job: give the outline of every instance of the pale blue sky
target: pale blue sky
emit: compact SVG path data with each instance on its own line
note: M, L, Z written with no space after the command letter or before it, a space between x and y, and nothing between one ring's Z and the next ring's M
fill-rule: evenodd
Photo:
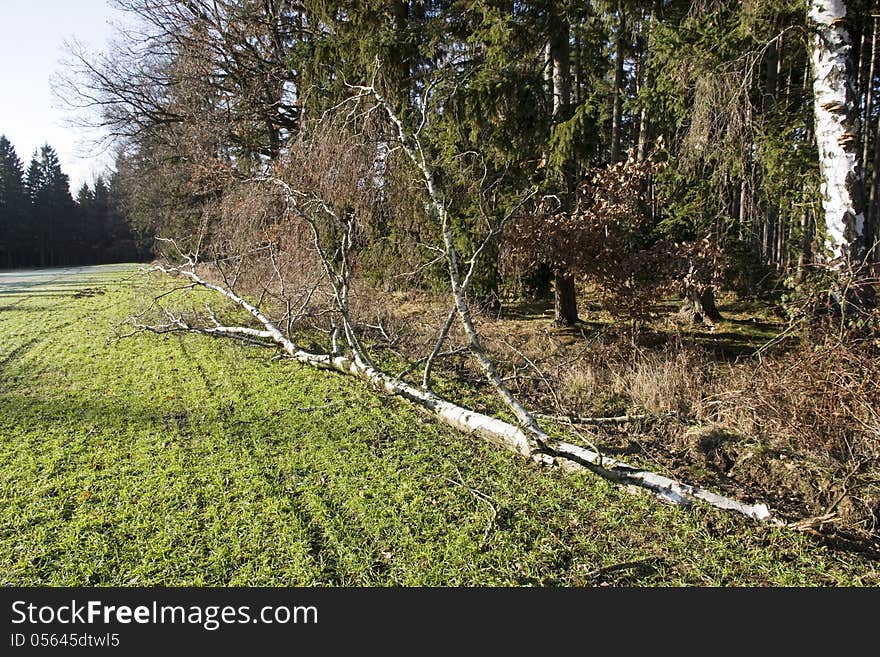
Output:
M58 151L63 171L71 178L71 190L74 195L83 182L91 182L113 159L107 154L97 154L92 142L97 135L64 124L71 114L59 108L50 88L50 77L61 70L64 40L78 40L92 50L105 50L113 31L112 21L120 21L122 15L105 0L0 0L0 119L0 130L12 143L26 168L35 149L47 142Z

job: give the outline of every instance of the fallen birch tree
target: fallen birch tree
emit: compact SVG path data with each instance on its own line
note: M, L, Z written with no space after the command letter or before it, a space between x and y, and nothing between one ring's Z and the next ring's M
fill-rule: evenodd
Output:
M410 131L373 84L353 87L351 97L329 112L311 136L292 146L286 159L265 175L243 182L244 195L229 194L237 201L219 208L213 235L207 220L192 249L186 250L169 238L172 257L152 269L185 281L173 292L186 293L198 289L211 292L238 313L238 319L226 319L209 302L203 312L181 312L167 305L167 292L156 296L148 311L129 318L135 332L191 332L271 347L303 365L357 377L385 393L402 398L430 412L455 429L489 441L530 460L567 471L588 470L623 485L646 489L661 499L682 506L703 503L762 521L783 525L764 504L743 503L603 455L597 448L590 449L552 437L539 427L536 417L506 386L484 345L468 300L468 290L480 256L528 196L517 206L493 221L487 214L484 239L467 259L455 245L450 214L418 129ZM388 162L395 155L402 156L396 165L424 187L424 207L435 227L438 241L431 249L446 266L450 307L428 353L415 362L424 363L419 384L393 375L375 363L352 301L359 239L377 204L386 203L393 186ZM479 412L438 395L431 386L431 370L444 353L458 353L457 349L444 350L456 319L464 338L464 345L485 380L512 415L513 422ZM295 335L297 330L325 336L324 344L304 348ZM376 174L377 153L383 151L383 170ZM155 321L146 320L148 313L159 314Z
M185 331L238 339L242 336L270 340L289 357L305 365L324 370L332 370L362 379L388 394L399 396L433 413L448 425L467 434L476 435L504 448L541 464L560 466L564 471L588 470L621 484L647 489L663 500L685 507L698 501L720 509L734 511L758 520L781 524L779 520L772 517L766 504L745 504L696 486L684 483L603 455L599 452L550 437L534 424L529 427L518 426L467 408L442 398L430 390L417 387L391 375L372 365L354 342L348 342L352 356L317 353L305 350L288 338L254 305L226 288L207 281L197 274L194 261L190 268L156 265L153 270L188 279L200 287L216 292L248 312L265 328L260 329L244 326L224 326L202 327L192 326L168 311L168 323L159 326L142 324L134 317L131 321L135 328L158 333Z

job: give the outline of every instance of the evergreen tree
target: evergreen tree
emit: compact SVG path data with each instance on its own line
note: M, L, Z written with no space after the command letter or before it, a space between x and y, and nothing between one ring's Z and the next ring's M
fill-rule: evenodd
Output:
M0 134L0 267L10 268L20 262L23 236L28 215L28 200L25 191L22 164L9 140Z
M78 213L78 224L75 239L74 251L78 262L86 263L94 263L99 262L97 254L97 246L103 236L95 217L94 198L94 192L87 183L83 183L76 195L76 202Z
M668 166L643 180L650 221L644 224L646 245L664 238L693 244L709 234L759 278L773 283L804 268L823 247L819 164L810 63L813 27L804 0L592 0L582 3L569 0L369 0L362 2L203 0L158 3L145 0L119 0L147 24L143 35L130 35L140 60L108 59L83 66L92 73L85 98L100 98L113 133L127 139L111 190L142 236L160 233L186 242L197 232L202 214L240 180L261 176L285 158L285 150L354 92L351 86L373 82L421 142L449 214L457 251L472 254L493 217L502 216L536 186L540 197L557 200L556 215L570 214L586 170L626 160L629 152L642 163L656 147ZM876 35L868 19L876 3L854 0L845 3L854 48L840 53L855 73L858 95L846 104L860 117L843 136L872 184L863 234L873 236L880 175L880 146L873 128L880 120ZM419 270L421 283L444 282L440 266L419 268L420 244L430 242L431 225L418 201L419 189L412 186L407 204L378 207L361 254L361 270L375 282L393 269ZM557 320L571 324L578 316L573 278L546 265L521 273L548 297L553 273L557 273ZM486 248L469 291L483 299L524 288L523 281L503 279L497 250ZM389 170L401 165L389 155ZM135 43L151 43L142 53Z
M68 178L61 169L57 154L51 146L46 143L32 158L26 178L26 187L31 203L32 223L38 257L37 264L43 267L61 264L61 255L65 245L69 243L76 225L76 216L74 203L70 194Z
M138 251L131 229L117 201L118 192L114 194L111 186L119 177L115 172L110 179L111 183L107 183L104 176L98 176L91 187L85 182L80 188L76 196L77 216L77 226L66 252L68 259L73 258L75 262L94 264L138 260L144 258Z

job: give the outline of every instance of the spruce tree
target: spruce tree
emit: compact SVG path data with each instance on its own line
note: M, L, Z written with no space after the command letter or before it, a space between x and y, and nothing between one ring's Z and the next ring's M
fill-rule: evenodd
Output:
M19 263L21 257L22 239L28 214L28 203L24 185L24 178L22 164L11 143L4 135L0 135L0 267L10 268Z
M69 242L75 226L75 207L69 189L68 176L62 172L56 150L46 143L32 158L26 178L26 189L30 198L36 249L38 254L37 263L42 267L60 264L62 251Z

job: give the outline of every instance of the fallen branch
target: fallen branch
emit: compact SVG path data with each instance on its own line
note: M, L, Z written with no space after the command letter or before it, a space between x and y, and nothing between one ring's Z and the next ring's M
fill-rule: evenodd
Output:
M717 508L737 512L757 520L765 521L777 525L785 525L782 521L773 517L765 504L745 504L699 487L680 482L656 473L631 466L621 461L603 456L599 453L562 441L556 441L548 446L558 465L565 471L587 469L620 484L635 486L649 490L658 498L680 506L689 506L697 501L705 503Z
M535 417L539 419L568 424L585 425L607 425L624 424L648 419L650 416L646 414L638 415L628 415L608 417L582 417L562 415L556 415L540 414L536 413Z
M477 499L485 503L488 507L491 513L490 519L485 530L481 541L481 545L485 543L494 526L497 516L497 510L494 503L488 495L470 486L465 483L458 467L453 465L458 476L458 481L448 478L444 478L448 482L460 486L469 492Z
M651 420L665 418L672 418L684 421L677 412L671 411L662 415L643 414L602 417L583 417L560 415L534 414L536 418L540 419L569 424L582 425L613 425L624 424L647 420Z
M566 471L588 470L615 482L648 490L660 499L682 506L690 506L697 501L717 508L736 512L757 520L780 525L785 524L773 517L765 504L745 504L701 488L632 466L589 449L553 439L534 425L525 429L500 419L477 412L449 401L428 390L418 388L386 373L360 358L355 351L355 357L305 351L281 333L264 314L253 305L235 293L204 280L195 271L158 265L154 269L173 275L183 276L197 285L221 294L233 303L246 310L262 324L261 334L268 336L291 358L317 369L332 370L362 379L388 394L399 396L433 413L450 426L467 434L474 434L506 449L544 465L555 465ZM213 335L232 337L230 332L214 332ZM206 333L191 328L193 332Z
M804 519L799 521L787 523L785 526L790 529L817 534L816 529L826 524L833 523L839 520L839 515L835 512L831 512L816 517Z
M644 558L617 563L596 569L582 576L584 580L591 580L615 571L632 569L644 566L655 564L663 561L661 557L657 556L652 556Z

